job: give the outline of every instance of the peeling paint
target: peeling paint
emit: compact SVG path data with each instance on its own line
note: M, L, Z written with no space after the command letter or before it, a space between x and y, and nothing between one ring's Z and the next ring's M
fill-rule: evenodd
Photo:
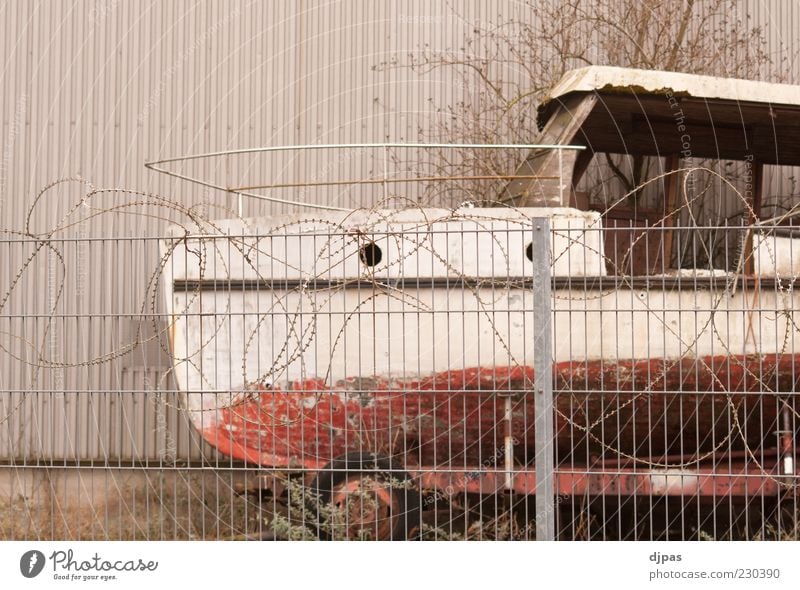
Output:
M649 481L651 493L661 495L674 495L684 493L688 495L692 495L698 491L699 479L695 471L676 469L668 469L659 471L651 471L649 475Z
M407 380L380 376L342 380L335 389L325 387L318 379L265 388L236 407L218 409L218 426L201 428L206 440L222 450L232 449L233 457L275 467L286 466L290 456L302 457L305 465L319 468L333 457L355 450L366 440L376 452L392 454L394 448L418 449L421 463L456 460L472 464L495 451L496 442L505 436L505 395L512 391L512 435L524 446L534 446L533 370L529 367L492 366L450 371ZM800 365L800 355L752 355L737 357L705 357L700 359L563 362L553 365L556 443L560 454L566 457L577 449L600 456L615 456L598 439L623 453L647 457L665 454L705 452L728 439L731 451L742 447L741 435L736 433L731 411L736 410L749 446L763 446L777 427L776 405L760 402L760 396L742 395L749 391L759 391L761 375L781 390L794 391L795 377L793 366ZM657 471L656 486L675 486L675 479ZM311 410L306 405L311 390L316 403ZM730 384L729 392L719 392L718 383ZM697 432L706 433L698 441ZM684 412L673 411L680 405Z

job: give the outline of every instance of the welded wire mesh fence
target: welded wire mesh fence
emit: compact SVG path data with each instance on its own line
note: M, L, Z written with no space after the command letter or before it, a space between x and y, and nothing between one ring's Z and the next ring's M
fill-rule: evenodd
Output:
M791 225L710 227L612 223L597 213L552 209L545 221L537 209L463 208L329 213L257 223L226 222L213 234L180 230L156 237L35 239L15 236L1 241L3 259L31 259L25 270L7 269L2 313L3 383L0 440L3 461L2 538L338 538L533 539L547 534L547 522L558 539L797 539L796 297L800 236ZM552 376L552 438L537 440L539 397L549 395L541 367ZM126 293L126 267L138 257L151 269L138 293ZM546 311L551 325L544 339L536 326ZM537 262L549 280L550 296L543 295ZM539 451L550 443L552 472ZM81 272L91 289L70 282Z
M548 146L502 146L483 173L451 173L462 152L488 150L488 146L381 146L353 145L308 178L298 150L274 150L279 166L250 166L237 187L200 181L233 194L232 209L184 206L165 198L67 181L49 186L37 196L21 230L3 230L0 251L0 333L0 537L8 539L797 539L796 282L800 272L800 239L791 202L768 222L756 223L756 212L730 181L707 167L670 170L612 203L580 199L565 180L566 156ZM33 210L56 201L48 191L77 184L79 192L47 231L32 226ZM309 213L244 217L244 196L279 207L295 202L311 207L321 191L328 206ZM117 235L104 223L131 214L162 228L157 235ZM506 154L520 147L546 158L548 174L529 174ZM532 195L575 207L513 207L511 193ZM402 155L407 147L442 151L444 159ZM711 213L724 210L728 221L704 226ZM190 159L200 172L209 154ZM469 200L475 194L498 197L489 202ZM244 150L247 158L261 157L265 150ZM372 207L349 209L352 199ZM270 182L254 178L270 169Z

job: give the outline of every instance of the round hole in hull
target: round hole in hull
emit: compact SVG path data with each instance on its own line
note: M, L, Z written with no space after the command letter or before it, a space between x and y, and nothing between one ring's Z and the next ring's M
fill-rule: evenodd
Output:
M382 251L380 247L373 242L369 242L360 248L359 255L360 260L367 266L374 266L380 263L382 259Z

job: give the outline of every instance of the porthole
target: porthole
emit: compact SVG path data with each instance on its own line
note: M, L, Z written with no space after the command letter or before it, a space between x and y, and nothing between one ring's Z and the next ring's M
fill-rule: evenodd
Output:
M372 267L380 263L382 259L382 252L380 247L373 242L369 242L361 247L359 251L359 257L362 263L367 266Z
M533 248L532 243L530 243L526 246L525 251L525 255L528 260L531 261L533 260Z

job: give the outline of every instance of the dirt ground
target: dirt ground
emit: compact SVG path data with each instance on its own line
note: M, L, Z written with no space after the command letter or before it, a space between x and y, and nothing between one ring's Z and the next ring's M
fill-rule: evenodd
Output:
M195 474L191 472L153 473L135 475L110 473L66 478L40 478L36 481L0 489L0 540L147 540L232 539L256 537L262 534L275 503L255 496L239 494L226 475Z
M142 470L134 469L4 469L0 469L0 540L189 540L300 539L315 538L308 501L288 502L287 490L254 494L241 493L259 479L255 473L202 469ZM690 501L678 503L642 498L619 502L612 499L582 502L570 499L559 503L556 525L560 539L593 540L680 540L797 540L800 536L797 500L789 497L781 504L756 501L741 506L719 501L712 506ZM535 498L475 497L456 503L436 502L422 513L421 537L428 540L493 539L527 539L536 536L528 517L535 516Z

